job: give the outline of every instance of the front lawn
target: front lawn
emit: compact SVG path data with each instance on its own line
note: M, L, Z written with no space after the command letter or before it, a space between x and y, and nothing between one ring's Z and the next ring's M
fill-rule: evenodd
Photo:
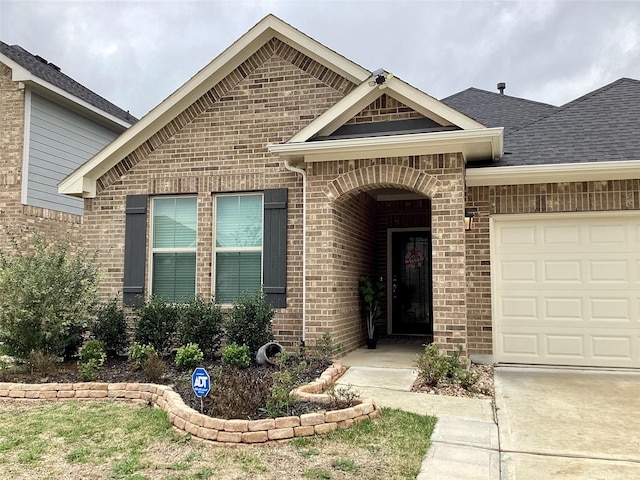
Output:
M0 401L0 468L6 478L19 479L47 478L82 479L271 479L276 478L299 479L415 479L437 419L396 410L384 409L382 418L320 436L295 439L287 443L275 445L226 447L192 440L188 434L176 433L171 427L165 414L162 410L113 402L63 402L51 404L5 401Z

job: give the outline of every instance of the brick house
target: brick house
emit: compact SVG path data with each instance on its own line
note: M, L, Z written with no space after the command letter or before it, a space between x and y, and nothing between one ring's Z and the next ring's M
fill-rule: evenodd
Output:
M358 278L365 273L383 279L388 290L381 335L421 335L451 350L461 344L466 354L493 354L497 361L550 364L640 366L639 288L640 262L640 164L631 151L640 141L629 133L639 126L640 83L626 78L559 108L471 88L440 102L383 70L371 73L271 15L262 20L156 108L60 184L60 192L85 199L85 239L102 250L103 295L121 295L127 305L152 292L173 299L197 293L229 304L241 291L261 288L276 308L274 334L284 345L296 346L302 339L310 345L325 331L348 351L364 344L365 332L357 295Z
M134 117L68 77L54 64L17 46L0 42L0 226L4 227L0 233L0 249L8 247L11 235L28 238L40 233L49 237L70 235L79 240L84 201L58 193L57 184L115 138L135 121Z

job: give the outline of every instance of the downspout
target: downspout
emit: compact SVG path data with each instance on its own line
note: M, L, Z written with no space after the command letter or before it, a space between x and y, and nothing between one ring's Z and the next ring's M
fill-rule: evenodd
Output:
M301 346L304 350L306 343L306 216L306 206L307 208L306 199L307 179L306 170L292 166L286 158L284 161L284 165L287 170L300 174L302 176L303 188L303 204L302 213L303 217L302 250L302 337Z

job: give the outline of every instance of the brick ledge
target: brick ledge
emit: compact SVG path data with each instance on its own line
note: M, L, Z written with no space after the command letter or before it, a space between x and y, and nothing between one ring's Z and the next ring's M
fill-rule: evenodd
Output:
M379 417L382 411L371 398L361 397L353 407L329 411L322 413L311 413L294 416L255 420L229 420L214 418L200 413L185 404L180 395L170 387L162 385L142 383L113 383L83 382L81 383L46 383L40 384L0 383L0 398L54 400L69 400L73 399L92 400L110 399L147 402L166 411L173 426L198 438L224 444L244 444L277 442L296 437L303 437L326 433L339 429L348 428L365 420ZM294 390L293 394L301 400L330 404L330 397L322 392L346 371L346 368L336 361L332 366L325 370L319 378Z

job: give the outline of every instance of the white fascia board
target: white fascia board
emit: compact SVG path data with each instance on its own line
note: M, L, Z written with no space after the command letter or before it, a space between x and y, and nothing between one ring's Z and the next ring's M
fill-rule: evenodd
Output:
M640 160L631 160L627 161L601 162L592 162L521 166L489 167L466 169L466 186L486 186L555 183L563 183L587 181L634 179L640 178Z
M271 39L275 37L299 50L320 63L336 70L341 75L356 83L370 77L370 72L334 52L272 15L268 15L174 92L118 138L59 184L60 193L92 199L96 193L95 181L108 171L123 158L127 156L207 92ZM90 182L77 180L87 177Z
M370 86L368 80L374 80L375 76L370 76L356 88L327 111L300 131L289 140L290 143L304 142L315 136L328 136L381 96L385 94L395 99L428 118L444 126L454 125L464 130L470 130L485 129L484 125L462 114L397 78L393 77L385 81L386 88L381 90L377 85Z
M354 159L441 153L462 152L467 159L494 158L496 146L502 144L502 128L483 129L474 130L462 130L414 134L395 135L352 139L344 139L309 142L274 144L268 145L269 151L295 163Z
M102 118L112 124L116 124L124 129L129 128L131 124L117 117L102 110L58 87L34 75L23 67L18 64L4 55L0 55L0 61L8 66L12 71L12 81L20 82L29 87L36 92L55 99L59 97L76 106Z

